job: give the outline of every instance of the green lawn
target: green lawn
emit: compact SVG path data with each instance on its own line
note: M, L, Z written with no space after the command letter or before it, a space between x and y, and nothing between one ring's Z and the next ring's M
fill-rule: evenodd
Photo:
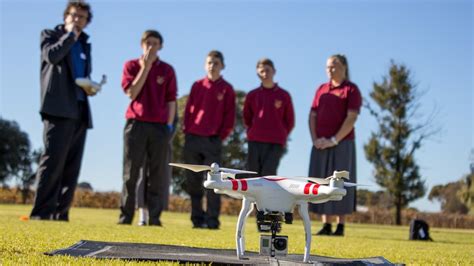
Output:
M192 230L188 214L165 212L162 216L163 227L116 226L118 210L110 210L75 208L71 209L71 222L20 221L19 216L29 214L31 206L17 205L0 205L0 265L39 264L93 264L101 265L105 263L118 265L139 263L114 260L108 261L85 258L74 258L63 256L45 256L43 252L67 247L81 240L153 243L202 247L235 249L235 228L237 217L225 216L221 218L221 230L214 231L206 230ZM390 261L409 264L468 265L474 265L474 230L454 230L431 228L433 242L408 241L408 227L383 226L358 224L347 224L345 237L319 237L313 236L311 253L325 256L355 258L377 256L382 256ZM291 225L283 224L282 234L289 236L289 253L303 253L304 245L304 231L301 220ZM246 230L246 246L248 250L257 251L259 235L256 230L255 219L249 218ZM322 225L318 222L313 222L313 232Z

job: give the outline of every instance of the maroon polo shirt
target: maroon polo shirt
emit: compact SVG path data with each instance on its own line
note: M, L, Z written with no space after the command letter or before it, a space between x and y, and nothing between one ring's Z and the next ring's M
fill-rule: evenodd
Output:
M285 145L289 134L293 128L295 120L294 115L294 111L290 94L276 84L273 88L269 89L265 88L262 86L249 92L246 97L243 112L244 123L247 128L247 135L248 141L252 141Z
M206 77L195 82L192 86L191 91L186 106L184 116L184 133L202 136L218 136L223 140L228 137L233 129L235 121L235 93L231 84L224 80L222 77L214 81Z
M168 102L176 101L177 87L176 76L172 66L158 59L153 64L149 72L144 85L141 91L136 98L132 100L126 112L126 118L147 122L166 123L168 122ZM139 59L135 59L126 62L124 66L122 78L122 87L125 92L131 84L139 72L140 68Z
M362 98L359 90L357 86L349 81L345 81L340 85L334 88L331 82L322 84L317 90L313 101L311 109L317 113L316 118L316 133L318 138L321 137L329 138L335 135L342 125L347 115L348 109L359 113L362 102ZM346 137L345 135L344 139L355 139L354 127Z

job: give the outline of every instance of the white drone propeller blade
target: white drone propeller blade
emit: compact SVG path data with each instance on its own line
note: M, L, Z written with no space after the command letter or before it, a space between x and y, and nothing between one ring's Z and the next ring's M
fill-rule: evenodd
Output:
M169 163L169 165L178 167L183 168L196 172L200 172L208 170L211 170L211 167L206 165L197 165L189 164L173 163Z
M369 186L371 185L360 184L348 182L344 182L344 186L348 187L363 186Z
M220 167L219 169L224 172L232 174L238 174L243 173L254 174L258 174L258 173L253 171L241 170L228 168Z

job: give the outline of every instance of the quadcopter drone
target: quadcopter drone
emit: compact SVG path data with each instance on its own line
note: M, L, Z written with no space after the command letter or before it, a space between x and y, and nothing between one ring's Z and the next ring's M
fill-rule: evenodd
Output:
M204 183L204 188L213 189L215 193L228 195L234 198L242 199L242 208L238 217L236 232L236 249L238 258L243 259L245 249L244 226L246 219L256 204L257 212L257 225L260 232L272 232L270 240L271 244L270 256L274 257L279 244L276 234L281 228L280 222L284 219L286 223L292 223L293 217L293 210L297 204L299 208L299 213L303 220L305 232L305 248L303 262L308 263L311 243L311 227L308 209L308 203L321 203L341 200L346 194L346 187L357 186L353 183L346 182L342 179L348 179L349 171L335 171L333 175L327 178L267 176L250 178L235 179L235 174L258 174L254 172L220 167L215 162L211 166L173 163L169 165L190 170L196 172L208 171L207 178Z

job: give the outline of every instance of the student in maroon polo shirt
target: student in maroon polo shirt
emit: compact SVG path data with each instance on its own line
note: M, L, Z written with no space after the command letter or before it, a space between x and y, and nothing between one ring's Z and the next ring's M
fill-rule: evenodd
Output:
M257 75L262 81L261 86L249 92L246 97L244 105L243 114L244 123L247 128L248 150L248 169L257 172L261 175L275 175L289 134L293 128L295 120L294 115L294 111L290 94L279 86L273 80L276 71L273 62L269 59L265 58L257 61Z
M165 184L169 184L167 172L168 154L168 143L173 131L173 122L175 114L177 89L175 72L171 66L160 59L157 54L162 47L163 39L160 33L154 30L147 30L142 34L141 44L144 54L139 58L125 62L122 79L122 88L131 101L126 113L126 122L124 133L123 189L120 207L121 211L118 224L132 224L135 208L135 191L140 169L146 156L149 162L149 173L146 200L149 212L148 225L161 226L160 216L164 206L163 196L168 188Z
M346 56L337 54L328 58L326 70L330 81L319 86L312 104L309 120L310 130L313 144L310 162L309 176L320 177L326 177L332 175L335 170L346 170L350 172L350 182L356 182L356 158L354 126L359 113L362 101L361 95L357 86L349 80L349 71ZM344 236L344 216L356 210L356 188L347 188L347 195L340 201L333 201L322 204L309 205L311 210L322 215L323 227L317 234L322 235ZM331 231L330 217L336 215L338 224L335 233Z
M231 84L224 80L221 74L221 70L224 69L224 59L222 53L214 50L209 53L206 59L205 68L207 72L206 77L195 82L192 87L185 109L184 118L184 131L185 135L184 158L184 162L192 164L202 164L209 165L214 162L220 163L221 159L222 141L228 137L233 129L235 120L235 93ZM204 175L201 173L194 173L190 171L186 171L187 178L186 183L186 190L189 194L191 198L192 208L191 218L194 228L201 228L218 229L220 224L218 218L219 218L221 202L220 195L211 190L204 191L203 184ZM203 211L202 200L205 192L207 196L207 210Z

